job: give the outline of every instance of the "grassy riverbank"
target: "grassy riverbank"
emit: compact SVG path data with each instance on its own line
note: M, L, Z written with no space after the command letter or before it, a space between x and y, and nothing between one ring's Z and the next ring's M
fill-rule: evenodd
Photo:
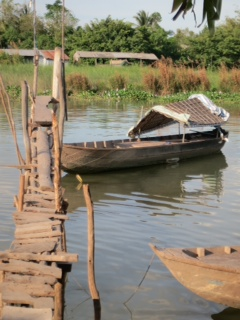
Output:
M66 66L66 71L67 93L71 98L84 100L103 99L112 99L121 100L125 99L143 101L152 101L163 104L186 99L193 93L203 93L219 105L240 105L240 76L236 70L229 70L223 69L216 71L195 70L182 67L176 67L166 62L156 68L146 67L141 67L137 65L124 67L113 67L108 65L100 66ZM21 98L21 83L24 79L32 89L33 77L33 64L19 64L17 65L2 65L0 73L3 79L4 84L12 100ZM51 95L52 79L52 66L39 66L38 89L38 95Z

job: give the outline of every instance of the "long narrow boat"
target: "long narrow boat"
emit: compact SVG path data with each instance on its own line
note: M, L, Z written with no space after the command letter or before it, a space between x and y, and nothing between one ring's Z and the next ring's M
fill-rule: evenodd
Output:
M179 282L187 288L198 295L207 300L235 308L240 308L240 246L227 247L199 248L189 248L185 249L181 248L170 248L160 249L150 243L150 246L154 252Z
M201 95L184 101L170 104L166 106L156 106L149 110L139 122L127 132L130 139L74 143L65 143L62 152L62 169L67 172L92 173L153 165L161 163L170 163L194 157L198 157L215 153L221 150L228 138L228 132L221 128L221 125L228 119L229 115L226 111L216 106L204 96ZM163 136L142 137L142 135L177 123L183 127L183 133L179 134ZM186 133L186 128L197 127L210 127L214 128L209 131L194 131Z

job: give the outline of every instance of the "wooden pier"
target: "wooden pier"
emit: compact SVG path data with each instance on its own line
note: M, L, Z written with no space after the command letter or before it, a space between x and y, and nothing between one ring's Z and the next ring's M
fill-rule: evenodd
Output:
M64 198L64 191L61 185L60 159L63 128L59 128L59 118L56 113L59 102L61 107L61 101L51 97L41 96L33 98L30 117L28 113L28 105L29 93L27 84L22 82L22 105L23 135L26 152L26 160L23 160L19 153L19 163L17 167L20 171L19 194L13 198L16 210L13 214L15 225L15 237L9 250L0 253L0 320L62 320L64 305L64 289L66 273L71 271L72 263L79 261L77 254L67 253L65 228L64 224L67 219L67 202ZM61 89L61 79L58 72L58 79L57 90ZM6 98L2 103L9 104ZM2 97L6 93L2 92Z

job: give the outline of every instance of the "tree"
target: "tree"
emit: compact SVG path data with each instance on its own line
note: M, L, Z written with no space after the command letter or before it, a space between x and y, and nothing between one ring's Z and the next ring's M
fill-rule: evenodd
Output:
M52 38L52 44L54 47L57 46L61 46L62 40L62 23L64 23L64 27L65 35L71 34L76 26L78 20L76 19L68 9L64 7L64 10L63 9L61 0L56 0L53 5L49 4L46 5L47 13L46 11L45 18L47 31L50 38ZM62 13L64 12L64 21L62 21Z
M240 12L238 12L238 16L235 18L227 18L225 23L217 27L215 31L214 36L210 36L208 29L206 27L200 34L189 33L184 41L181 34L181 43L185 43L185 47L182 50L182 54L181 56L182 60L185 64L189 64L193 66L200 66L210 68L218 68L223 62L228 68L236 67L240 67L240 60L239 56L240 48Z
M134 18L137 22L137 26L140 27L144 27L142 26L154 28L159 27L159 23L162 21L162 17L161 17L160 13L156 12L152 13L151 15L143 10L142 10L138 12L136 16L134 16Z
M215 21L219 19L220 17L222 4L222 0L204 0L203 3L203 15L201 25L205 20L207 17L207 22L209 30L210 30L211 34L213 34L215 29ZM172 13L176 11L177 11L172 20L176 20L182 13L183 17L184 17L187 12L191 9L194 15L196 22L196 15L194 10L195 6L195 1L197 0L173 0L172 11Z
M134 30L131 23L120 20L113 20L110 15L105 19L99 20L97 19L85 25L85 27L81 30L79 30L80 35L79 39L75 38L78 42L78 50L97 51L120 51L124 52L131 51L130 42L131 44L131 39L134 33Z

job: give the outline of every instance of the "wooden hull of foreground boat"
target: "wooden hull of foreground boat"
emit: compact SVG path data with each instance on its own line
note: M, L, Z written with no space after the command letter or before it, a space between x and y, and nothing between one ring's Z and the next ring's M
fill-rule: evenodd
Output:
M163 163L171 163L190 158L203 156L215 153L221 150L226 141L216 136L211 132L186 134L184 142L182 142L182 135L167 136L163 137L144 138L140 140L136 139L131 139L93 142L81 143L64 144L62 152L62 169L67 172L86 173L93 173L137 167L153 165Z
M219 247L203 249L204 248L182 249L177 248L159 249L153 245L149 245L159 258L165 265L176 279L187 288L196 294L207 300L217 303L236 308L240 308L240 247Z

